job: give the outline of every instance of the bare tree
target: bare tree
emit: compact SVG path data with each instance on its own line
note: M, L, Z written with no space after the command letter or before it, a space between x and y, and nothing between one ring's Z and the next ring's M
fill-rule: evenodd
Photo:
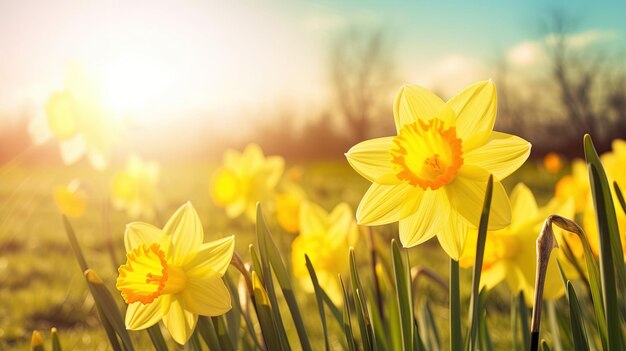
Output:
M611 60L608 54L603 50L584 50L575 47L571 40L571 35L576 26L576 21L562 12L554 12L550 20L546 25L546 45L548 57L551 65L550 71L552 80L555 84L557 90L559 103L572 133L572 137L580 138L584 133L590 133L601 144L600 148L604 149L619 130L624 131L626 127L626 76L619 66L619 61Z
M391 113L390 95L391 89L397 81L394 71L394 66L389 43L387 37L381 29L373 30L367 30L353 28L338 36L332 45L329 65L331 77L331 83L336 105L342 118L351 131L351 138L357 141L365 139L372 131L372 127L377 125L375 117L384 116L383 120L391 126L391 119L387 118ZM382 135L388 127L384 127L378 132L373 134Z

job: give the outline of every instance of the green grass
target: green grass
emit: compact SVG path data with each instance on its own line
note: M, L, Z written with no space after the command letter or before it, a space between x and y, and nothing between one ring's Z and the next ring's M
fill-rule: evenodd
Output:
M103 190L107 187L111 172L98 173L85 166L57 167L14 166L10 168L0 168L0 349L27 349L33 329L41 330L46 337L51 327L57 327L64 349L108 349L108 342L97 318L93 300L89 294L81 271L72 253L58 212L52 200L52 186L65 184L78 177L89 182L89 198L87 214L79 219L71 219L90 266L98 272L115 296L119 296L114 288L116 274L106 247L102 214ZM209 196L209 181L213 166L207 165L163 166L160 186L162 197L161 216L153 223L159 227L184 202L191 201L198 212L203 223L206 241L232 234L236 235L236 249L245 260L249 259L248 246L254 239L254 227L244 220L228 220L222 208L215 207ZM340 201L346 201L355 209L369 184L344 162L327 162L305 165L302 184L309 197L329 210ZM500 287L489 297L488 308L490 332L497 349L508 347L510 298L506 288ZM509 191L518 181L523 180L532 188L541 204L546 202L552 194L556 176L547 174L530 162L506 181L505 185ZM420 281L416 305L429 301L443 337L447 339L447 292L431 282ZM435 240L410 250L410 264L431 268L447 280L448 260ZM323 337L314 296L296 290L296 297L303 310L304 322L313 331L312 342L322 342ZM119 264L123 257L123 236L125 224L137 219L127 217L125 213L111 210L109 221ZM270 203L263 206L270 227L284 258L288 258L292 235L283 232L276 223ZM396 236L397 224L372 228L384 261L389 262L389 241ZM461 270L462 310L466 314L471 280L471 270ZM355 249L358 265L367 265L369 255L363 239ZM328 318L331 344L337 345L341 342L331 332L340 328L332 318ZM149 345L147 332L131 333L138 345ZM297 337L292 322L287 321L289 339L297 345ZM369 279L369 267L363 267L365 280ZM314 344L312 348L317 349L324 344ZM286 305L280 308L285 314Z

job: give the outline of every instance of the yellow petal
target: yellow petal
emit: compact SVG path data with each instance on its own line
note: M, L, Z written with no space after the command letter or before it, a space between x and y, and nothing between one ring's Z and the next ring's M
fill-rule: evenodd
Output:
M465 164L478 166L493 174L496 179L501 180L508 176L515 171L527 160L531 150L531 144L522 138L504 133L496 132L491 133L486 143L464 154L464 160Z
M180 293L180 298L182 299L187 310L194 314L209 316L218 316L227 312L232 308L231 301L231 297L229 291L224 282L215 271L212 276L206 276L201 279L188 277L186 288Z
M450 99L447 104L457 114L456 126L457 136L463 140L463 148L464 152L468 152L484 144L492 131L495 122L497 105L497 100L495 84L489 80L471 85Z
M329 227L327 231L327 235L332 239L339 241L346 241L349 237L351 233L352 228L355 223L355 217L353 211L347 203L343 202L336 206L330 214L328 218Z
M60 143L60 150L62 159L65 164L75 164L87 151L87 147L83 135L79 134L69 139L65 140Z
M240 183L237 174L229 168L221 168L213 174L211 181L211 197L217 206L224 207L234 202L236 198L240 195Z
M194 253L192 258L187 261L184 266L188 276L195 276L199 277L204 276L206 272L210 271L214 272L218 272L220 276L224 275L232 259L235 241L233 236L228 237L202 244L198 251Z
M415 212L423 194L422 190L411 186L405 183L401 183L396 185L381 185L373 183L363 197L356 212L357 220L359 224L378 225L395 222Z
M203 239L203 227L197 213L189 201L177 210L167 222L163 230L166 234L171 235L171 240L173 245L171 254L172 260L172 264L182 266L188 255L201 246Z
M311 235L318 235L327 231L328 223L328 213L322 208L316 204L308 201L306 201L301 204L299 213L300 219L300 234L304 236Z
M493 265L488 269L482 269L481 275L480 286L490 290L503 281L510 275L513 275L515 280L517 281L517 275L509 273L509 263L505 261L497 263Z
M282 176L284 169L284 159L279 156L271 156L265 159L265 165L264 165L266 177L267 186L271 191L276 185Z
M183 302L174 296L171 301L169 311L164 315L163 320L164 324L175 341L180 344L184 344L188 341L194 330L199 316L183 308Z
M54 92L49 98L46 104L45 108L48 120L48 125L54 136L60 140L66 140L76 135L78 131L78 125L75 99L69 92Z
M145 223L141 222L132 222L127 225L124 237L124 243L126 251L129 252L133 249L143 244L149 245L150 244L158 241L164 234L162 230L150 224Z
M454 181L445 186L452 207L467 220L473 227L478 227L483 205L488 178L488 172L478 167L467 166L463 166L459 171ZM511 206L508 197L504 188L500 182L494 179L492 200L490 212L488 230L494 230L501 229L509 225L511 221Z
M76 189L72 189L68 186L58 186L53 189L53 195L55 203L60 211L67 216L76 218L81 216L84 214L86 207L86 198L84 194Z
M347 159L350 164L360 175L373 182L390 185L399 183L400 179L396 177L394 171L389 151L393 144L393 137L383 137L364 141L352 147L346 154Z
M145 329L159 322L169 310L169 301L170 297L166 295L157 298L150 303L145 305L141 302L135 302L128 305L125 317L125 324L127 329L132 330L140 330Z
M423 193L417 211L413 214L399 221L399 234L400 240L404 247L413 247L428 240L441 232L443 222L446 222L449 211L446 207L447 200L444 192L428 190Z
M406 124L412 123L416 120L429 120L438 116L445 104L440 98L428 90L417 85L405 85L400 90L396 97L394 104L394 118L397 132Z
M451 214L446 221L442 223L443 230L438 233L437 236L439 243L446 253L453 259L457 261L459 260L466 244L466 238L468 233L469 227L466 221L462 218L460 216Z
M510 200L512 209L511 218L511 226L514 227L521 225L530 220L534 220L538 213L538 207L533 194L529 188L524 183L518 183L512 191ZM515 228L511 229L515 231Z

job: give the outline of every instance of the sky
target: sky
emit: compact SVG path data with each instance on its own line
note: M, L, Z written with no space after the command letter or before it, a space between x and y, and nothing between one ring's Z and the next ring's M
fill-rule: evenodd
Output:
M485 1L199 1L144 1L32 0L16 1L0 0L0 119L20 115L25 109L36 116L52 91L63 89L64 68L70 63L78 62L99 82L103 99L112 109L133 115L145 125L167 126L187 120L209 120L216 128L231 129L245 121L260 119L287 106L296 114L323 105L329 96L328 49L334 37L350 28L383 28L391 43L392 53L403 81L435 88L448 95L474 81L488 79L494 62L503 57L516 65L531 66L542 62L542 46L548 33L540 27L553 10L564 10L579 21L571 39L583 47L594 42L623 47L626 40L625 2L547 1L534 0L521 2Z

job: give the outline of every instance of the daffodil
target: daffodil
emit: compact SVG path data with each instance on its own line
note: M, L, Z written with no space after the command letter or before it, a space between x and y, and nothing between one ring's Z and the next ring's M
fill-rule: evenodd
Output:
M80 187L80 183L78 180L74 180L65 186L56 186L53 190L53 195L56 206L63 214L69 217L80 217L84 214L86 207L86 196Z
M325 290L336 304L342 303L343 295L337 275L348 270L348 255L349 247L355 244L358 234L357 228L351 208L345 203L340 203L329 213L319 206L311 202L304 202L300 208L300 233L292 243L292 260L294 276L298 279L305 290L309 292L314 291L305 262L305 253L309 258L314 268L321 287Z
M284 230L290 233L296 233L300 227L300 220L299 216L301 204L306 200L306 195L301 187L293 183L290 182L283 186L283 191L278 192L275 196L275 201L277 221Z
M255 221L256 213L256 202L264 200L271 196L283 172L284 166L284 161L282 157L276 156L265 157L260 147L255 144L249 144L242 153L228 149L224 155L223 165L213 175L211 183L211 194L215 204L226 209L227 217L235 218L243 214L251 221Z
M576 213L582 213L590 200L590 193L589 178L585 161L577 159L572 162L570 175L565 175L557 182L555 190L555 197L565 202L568 198L573 198L575 203Z
M554 174L558 173L561 169L563 165L561 158L559 155L553 152L550 152L544 156L544 168L545 168L547 172Z
M128 307L125 319L126 327L131 330L146 329L162 320L176 342L183 344L190 338L198 320L198 315L215 316L223 314L231 309L231 296L222 278L232 258L234 246L233 236L203 244L203 233L202 224L195 210L189 202L177 210L162 230L147 223L135 222L128 225L125 233L124 242L127 253L127 262L120 267L116 285Z
M500 181L520 167L530 154L530 143L516 136L493 131L496 115L497 98L495 85L490 81L473 84L446 102L424 88L414 85L404 86L397 95L394 105L394 116L397 135L364 141L351 148L346 155L351 166L364 177L373 182L361 201L357 210L358 224L379 225L399 221L400 240L405 247L415 246L435 236L450 257L457 261L463 250L467 229L478 225L488 179L490 173L494 175L494 187L489 226L490 230L500 229L510 224L511 212L509 199Z
M113 177L111 185L111 197L114 208L126 210L130 217L135 217L142 216L149 219L153 218L155 214L155 208L158 204L158 196L157 185L159 178L159 165L154 161L145 161L135 154L129 156L125 170L117 172Z
M113 150L113 146L119 137L121 129L119 121L106 108L102 102L98 86L93 79L89 77L78 64L69 64L66 71L63 89L51 93L45 105L45 118L35 119L29 128L33 140L38 143L44 142L53 137L59 141L62 159L67 164L75 163L85 155L96 169L102 169L107 166Z
M504 280L515 295L523 290L527 303L531 304L533 299L537 257L536 250L536 241L539 234L544 220L551 214L558 214L564 217L573 217L573 202L563 204L554 202L539 210L532 192L525 185L520 183L514 189L511 195L512 211L511 225L501 230L487 232L480 285L490 290ZM557 251L553 251L549 260L543 298L550 300L558 299L564 292L563 285L560 278L556 261L557 257ZM460 261L461 266L467 268L473 266L475 259L475 252L477 236L477 230L471 230L468 236L468 241Z

